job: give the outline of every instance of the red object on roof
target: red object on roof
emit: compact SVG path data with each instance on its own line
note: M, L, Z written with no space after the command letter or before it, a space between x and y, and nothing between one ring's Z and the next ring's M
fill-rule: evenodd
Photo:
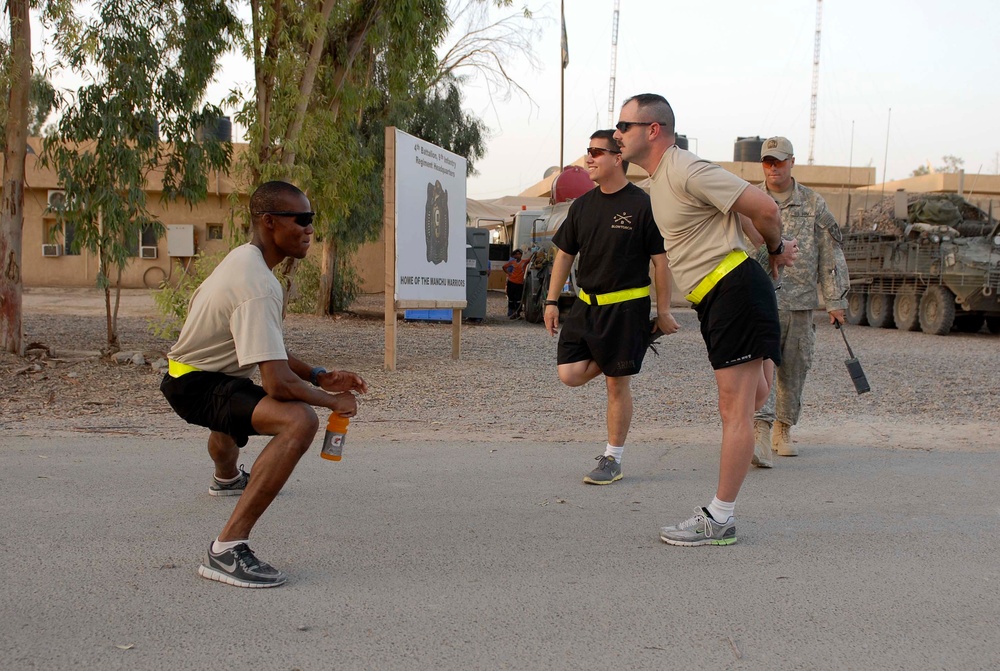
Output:
M596 186L585 169L579 166L572 165L567 167L553 179L550 199L550 203L555 204L580 197Z

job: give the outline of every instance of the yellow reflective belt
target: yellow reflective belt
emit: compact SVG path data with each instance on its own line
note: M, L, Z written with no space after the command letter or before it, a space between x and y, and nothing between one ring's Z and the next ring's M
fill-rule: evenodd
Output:
M578 294L581 300L591 305L607 305L626 301L638 298L646 297L650 295L650 288L648 285L644 287L623 290L597 295L591 295L580 288Z
M718 282L741 263L749 257L744 250L736 250L729 253L717 267L707 275L685 299L691 302L692 304L697 305Z
M171 377L175 378L179 378L188 373L195 372L201 370L184 363L172 360L168 360L168 372Z

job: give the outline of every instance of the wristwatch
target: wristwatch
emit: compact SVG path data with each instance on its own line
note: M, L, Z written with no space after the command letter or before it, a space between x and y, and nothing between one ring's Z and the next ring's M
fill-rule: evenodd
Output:
M773 251L768 248L768 254L772 256L776 256L782 254L784 250L784 240L782 239L779 243L778 247Z
M544 305L547 306L558 306L559 304L558 300L550 300L548 299L544 301Z
M326 369L322 367L316 367L311 370L309 379L311 383L315 386L319 386L318 376L327 373Z

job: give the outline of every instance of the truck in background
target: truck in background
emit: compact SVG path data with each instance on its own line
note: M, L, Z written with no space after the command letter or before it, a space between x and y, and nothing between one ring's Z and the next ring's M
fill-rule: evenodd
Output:
M845 317L848 323L944 335L954 330L973 334L986 326L990 333L1000 334L1000 223L959 196L933 194L903 195L905 202L900 205L898 196L892 220L845 233L842 243L851 283Z
M542 323L544 313L544 301L547 295L556 249L552 242L554 234L566 219L572 201L596 186L585 169L578 166L568 166L553 181L551 203L543 208L523 209L515 213L500 229L499 245L491 245L495 250L491 251L490 258L494 259L506 244L507 257L515 249L521 249L529 264L526 272L522 303L526 322ZM562 290L559 299L561 311L569 308L576 296L576 262Z

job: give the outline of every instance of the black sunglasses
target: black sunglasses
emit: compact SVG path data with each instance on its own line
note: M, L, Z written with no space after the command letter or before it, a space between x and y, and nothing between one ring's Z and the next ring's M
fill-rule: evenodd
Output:
M256 215L260 215L269 214L275 216L293 217L296 224L306 228L311 225L315 216L315 213L311 211L306 212L284 211L261 211L253 213Z
M605 154L620 154L620 151L613 150L599 147L589 147L586 149L586 153L593 158L597 158Z
M655 124L653 123L659 124L659 122L637 122L619 121L615 126L618 131L622 133L627 133L629 129L633 126L647 126Z

